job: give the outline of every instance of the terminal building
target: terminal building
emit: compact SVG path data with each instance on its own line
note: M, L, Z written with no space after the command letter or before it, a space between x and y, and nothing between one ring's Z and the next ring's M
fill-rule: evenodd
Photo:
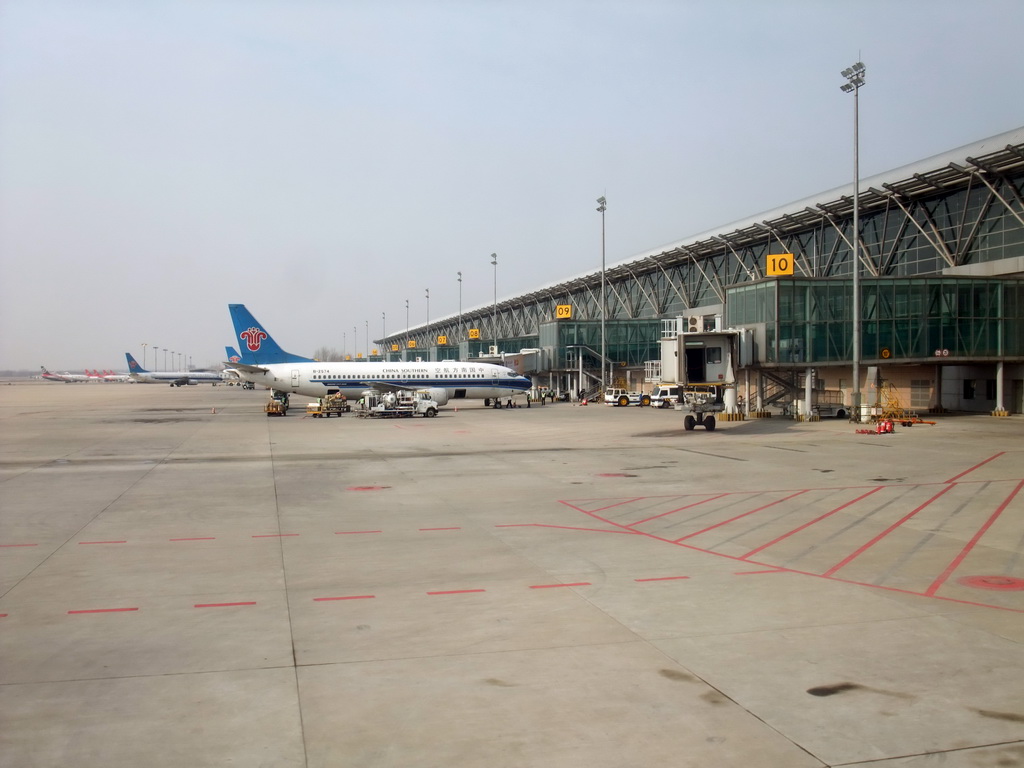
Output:
M786 409L810 388L840 392L844 403L851 403L855 389L869 405L884 381L912 409L989 412L998 415L1024 412L1024 127L859 182L857 249L853 233L854 184L676 242L584 274L379 339L389 359L504 359L544 388L569 393L598 388L605 371L608 386L649 392L660 380L661 338L682 328L691 331L739 330L750 341L736 374L741 403ZM853 383L854 253L859 251L860 325L859 387Z

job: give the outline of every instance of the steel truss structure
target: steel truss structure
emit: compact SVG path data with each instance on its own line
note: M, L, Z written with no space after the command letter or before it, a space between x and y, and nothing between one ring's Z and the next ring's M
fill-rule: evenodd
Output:
M903 168L861 181L859 212L863 279L939 275L1024 276L1024 127ZM609 266L605 271L608 321L648 320L701 313L702 308L725 306L727 287L763 279L769 254L793 253L796 277L849 278L852 274L852 185L742 222ZM555 321L557 306L570 305L573 321L601 319L601 274L598 270L497 303L497 324L490 304L411 329L408 334L420 351L436 346L437 336L446 336L451 346L467 339L468 328L479 329L479 349L485 350L496 339L503 352L537 345L540 324ZM406 333L390 335L385 343L405 344Z

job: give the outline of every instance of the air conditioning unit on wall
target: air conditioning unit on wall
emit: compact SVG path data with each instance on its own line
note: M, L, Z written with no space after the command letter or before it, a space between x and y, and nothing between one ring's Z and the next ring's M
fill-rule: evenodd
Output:
M686 332L695 333L703 332L703 320L701 316L688 316L686 324Z

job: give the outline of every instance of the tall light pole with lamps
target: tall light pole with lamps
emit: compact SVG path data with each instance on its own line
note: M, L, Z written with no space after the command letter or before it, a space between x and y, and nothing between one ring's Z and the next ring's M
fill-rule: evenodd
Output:
M606 254L605 245L605 221L606 199L603 195L597 199L598 206L596 210L601 213L602 229L601 251L602 249L600 314L601 318L601 385L604 390L607 386L606 366L607 362L606 331L606 287L605 283L606 275L605 258Z
M141 345L143 348L143 358L144 356L143 365L143 369L145 369L146 365L146 349L148 345L147 343L142 343Z
M405 299L405 303L407 324L406 341L404 356L404 360L408 360L408 353L410 338L409 308L409 299Z
M864 76L866 69L862 62L858 62L840 73L849 81L840 87L844 93L854 92L854 183L852 232L853 280L853 327L852 372L853 380L851 396L851 420L858 423L861 419L861 391L860 378L861 344L860 250L859 239L859 88L865 84Z
M457 279L459 286L459 308L458 331L457 335L460 346L463 338L462 323L463 325L462 316L462 271L457 271Z
M491 253L491 263L494 268L494 300L493 317L492 321L493 325L494 347L496 352L498 345L497 312L497 281L496 279L497 257L496 253Z

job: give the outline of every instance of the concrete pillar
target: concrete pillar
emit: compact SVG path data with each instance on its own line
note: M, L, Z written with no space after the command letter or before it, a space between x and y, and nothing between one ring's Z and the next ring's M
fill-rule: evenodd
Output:
M1010 415L1004 406L1004 362L1001 360L996 363L996 406L992 415L1003 417Z

